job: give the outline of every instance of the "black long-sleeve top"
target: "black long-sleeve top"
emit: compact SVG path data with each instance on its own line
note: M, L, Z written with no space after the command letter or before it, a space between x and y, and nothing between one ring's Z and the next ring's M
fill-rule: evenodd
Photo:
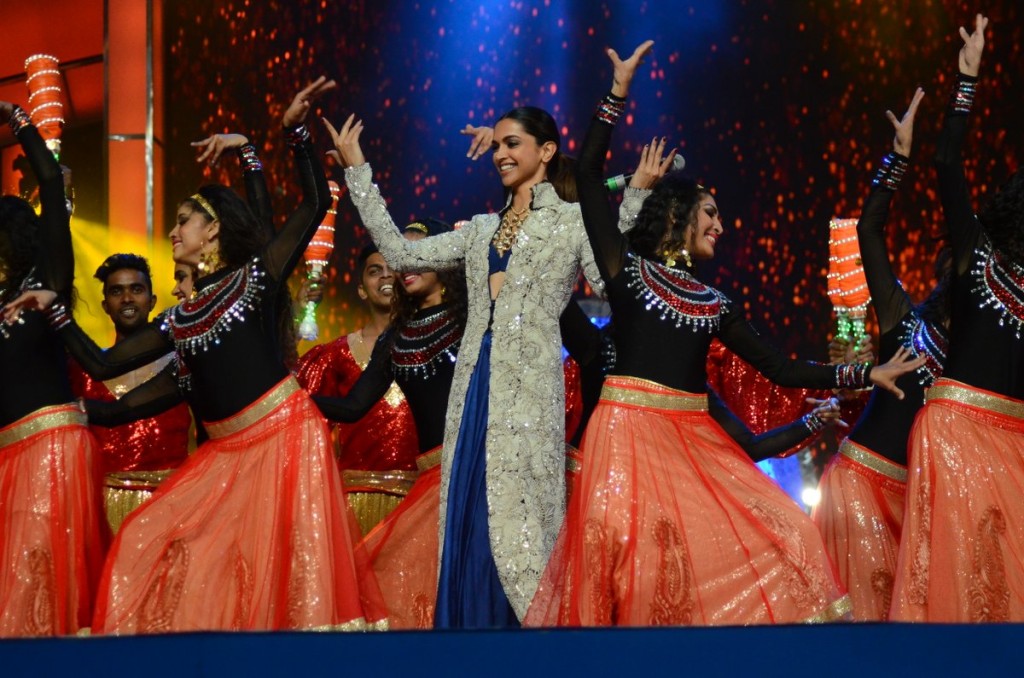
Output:
M74 400L67 373L66 360L62 344L43 313L27 311L21 314L21 322L0 328L0 373L3 385L0 389L0 429L43 407L67 403ZM22 124L27 114L16 108L12 118L12 126L38 181L41 210L38 220L38 239L35 254L35 267L24 280L0 283L0 303L7 303L27 289L51 289L67 297L71 293L74 271L71 237L61 168L32 124Z
M242 267L218 271L195 281L196 297L170 309L143 330L103 353L73 322L60 331L70 351L95 378L111 378L144 364L173 348L177 351L177 385L186 394L195 415L203 421L216 421L233 415L255 401L289 374L280 357L277 306L278 295L325 214L331 200L324 172L309 138L296 141L292 147L303 195L300 205L262 251ZM168 406L174 380L162 373L149 382L147 391L135 398L130 392L118 402L138 417L151 416ZM258 226L265 227L268 222L258 217Z
M584 141L577 168L577 184L585 228L606 288L616 325L615 335L617 363L613 373L648 379L672 388L695 393L706 392L706 359L711 340L717 336L729 348L779 385L830 388L840 387L840 368L789 359L763 341L733 304L721 293L685 272L641 257L630 250L627 238L618 231L616 217L609 207L607 191L603 188L603 167L613 126L595 116Z
M349 423L358 421L383 397L392 382L396 381L405 395L415 423L421 454L442 444L448 402L455 364L464 329L464 321L460 321L449 304L419 309L405 326L397 331L390 330L379 336L366 368L345 397L314 396L314 401L328 419Z
M891 268L885 237L885 228L894 191L883 182L878 182L867 198L857 227L858 239L865 275L878 321L880 334L879 361L886 362L902 347L907 347L919 355L925 355L928 361L914 372L903 375L896 382L906 395L902 401L884 389L874 389L860 418L848 435L851 440L901 465L907 463L907 443L916 413L924 405L924 392L942 372L948 340L945 328L920 316ZM891 158L893 163L906 163L904 158ZM882 163L882 173L886 172L891 163Z
M581 429L584 426L598 400L605 374L614 368L615 362L614 348L608 352L609 334L614 334L611 323L600 329L593 325L576 303L570 302L560 319L560 326L565 346L580 366L584 407ZM713 389L707 388L709 414L729 436L735 440L751 459L758 461L775 456L795 447L812 437L816 432L801 418L761 434L755 434L733 413Z
M1024 320L1024 268L1006 260L993 247L972 209L963 164L962 152L968 125L968 114L949 106L938 142L935 161L940 196L953 254L952 304L949 349L944 376L983 389L1017 399L1024 399L1024 342L1021 324ZM975 79L960 74L957 83Z
M86 401L86 409L90 424L110 427L117 426L160 413L188 399L179 387L177 379L178 363L169 363L163 370L145 383L115 401ZM273 215L269 192L262 166L252 145L247 144L237 151L242 165L247 202L261 225L266 231L269 239L274 236ZM205 437L200 420L198 424L200 443Z

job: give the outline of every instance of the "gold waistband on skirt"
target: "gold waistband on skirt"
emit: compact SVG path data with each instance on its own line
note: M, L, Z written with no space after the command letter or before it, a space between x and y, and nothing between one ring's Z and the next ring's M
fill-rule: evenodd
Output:
M234 434L245 429L259 421L271 413L301 388L294 377L289 377L278 384L256 401L238 413L228 418L213 422L204 422L204 427L211 439L223 438Z
M886 477L904 484L907 479L907 468L891 461L845 438L838 448L839 454Z
M951 379L941 378L925 392L926 403L938 400L945 400L985 410L1017 419L1024 420L1024 402L1015 399L972 387Z
M43 407L14 422L0 431L0 448L49 429L77 425L85 426L87 422L87 416L75 404L66 404Z
M707 395L691 393L670 388L653 381L634 377L616 376L612 375L606 378L601 394L601 400L620 404L653 409L696 412L707 411Z

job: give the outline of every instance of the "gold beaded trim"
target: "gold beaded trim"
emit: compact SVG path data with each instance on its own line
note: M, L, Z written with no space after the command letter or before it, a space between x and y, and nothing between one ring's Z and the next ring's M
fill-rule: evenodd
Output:
M849 595L845 595L829 605L819 613L809 618L804 620L804 624L818 624L849 620L852 610L852 603Z
M854 462L901 483L905 483L907 479L907 468L890 461L845 438L839 446L838 452Z
M926 390L925 397L927 403L937 400L946 400L1004 415L1010 417L1024 420L1024 402L1007 397L979 390L950 379L940 379L935 385Z
M129 490L155 490L175 469L163 469L150 471L126 471L109 473L105 477L105 487L110 489Z
M610 376L606 380L601 393L601 400L616 403L646 408L680 411L708 411L707 394L695 394L673 389L649 380L634 377Z
M389 631L389 620L385 619L374 622L368 622L362 617L344 623L323 625L312 627L292 629L288 629L288 631L308 632L339 632Z
M289 377L268 392L261 398L234 416L215 422L204 422L204 426L211 439L222 438L232 435L245 429L261 420L281 405L292 395L302 389L294 377Z
M416 464L420 472L426 471L439 465L441 461L442 446L438 446L431 450L421 454L416 457Z
M417 472L400 470L378 471L351 469L345 469L342 474L346 491L370 491L383 492L403 496L407 495L417 476Z
M16 421L0 431L0 449L29 437L51 429L77 425L84 426L88 423L86 415L75 405L63 404L43 407Z

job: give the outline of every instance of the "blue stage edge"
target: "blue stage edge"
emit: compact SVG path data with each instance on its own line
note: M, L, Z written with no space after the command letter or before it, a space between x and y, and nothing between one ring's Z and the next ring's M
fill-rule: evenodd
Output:
M8 640L0 641L0 676L233 676L244 675L370 677L396 675L421 677L463 675L532 677L578 675L660 676L778 676L786 678L899 675L904 676L1019 675L1024 657L1024 625L952 625L848 624L806 627L707 628L486 631L472 632L398 632L371 634L270 633L210 633L155 636Z

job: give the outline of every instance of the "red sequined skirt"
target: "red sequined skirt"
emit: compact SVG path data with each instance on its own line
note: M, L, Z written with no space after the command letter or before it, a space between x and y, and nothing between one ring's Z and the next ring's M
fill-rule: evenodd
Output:
M85 416L74 404L44 407L0 430L0 636L41 636L73 634L90 623L95 585L102 561L103 546L100 535L100 500L94 439L87 429Z
M840 580L849 593L853 609L853 618L858 621L879 621L888 619L903 519L907 469L847 439L843 441L824 473L820 482L821 500L811 516L824 538L827 552L836 566Z
M926 392L926 404L916 419L911 439L906 513L890 619L900 621L967 622L1024 621L1024 417L1024 402L943 378Z
M609 376L583 442L583 464L560 536L525 620L525 625L690 625L775 623L833 620L846 615L849 606L813 522L742 451L708 415L706 396L677 391L646 380Z
M100 583L93 631L118 634L202 630L264 630L287 629L326 630L364 629L386 623L383 605L366 563L358 564L353 544L358 529L349 511L333 456L326 422L294 379L289 377L240 413L228 419L204 425L210 437L154 494L149 501L128 517L115 538Z

